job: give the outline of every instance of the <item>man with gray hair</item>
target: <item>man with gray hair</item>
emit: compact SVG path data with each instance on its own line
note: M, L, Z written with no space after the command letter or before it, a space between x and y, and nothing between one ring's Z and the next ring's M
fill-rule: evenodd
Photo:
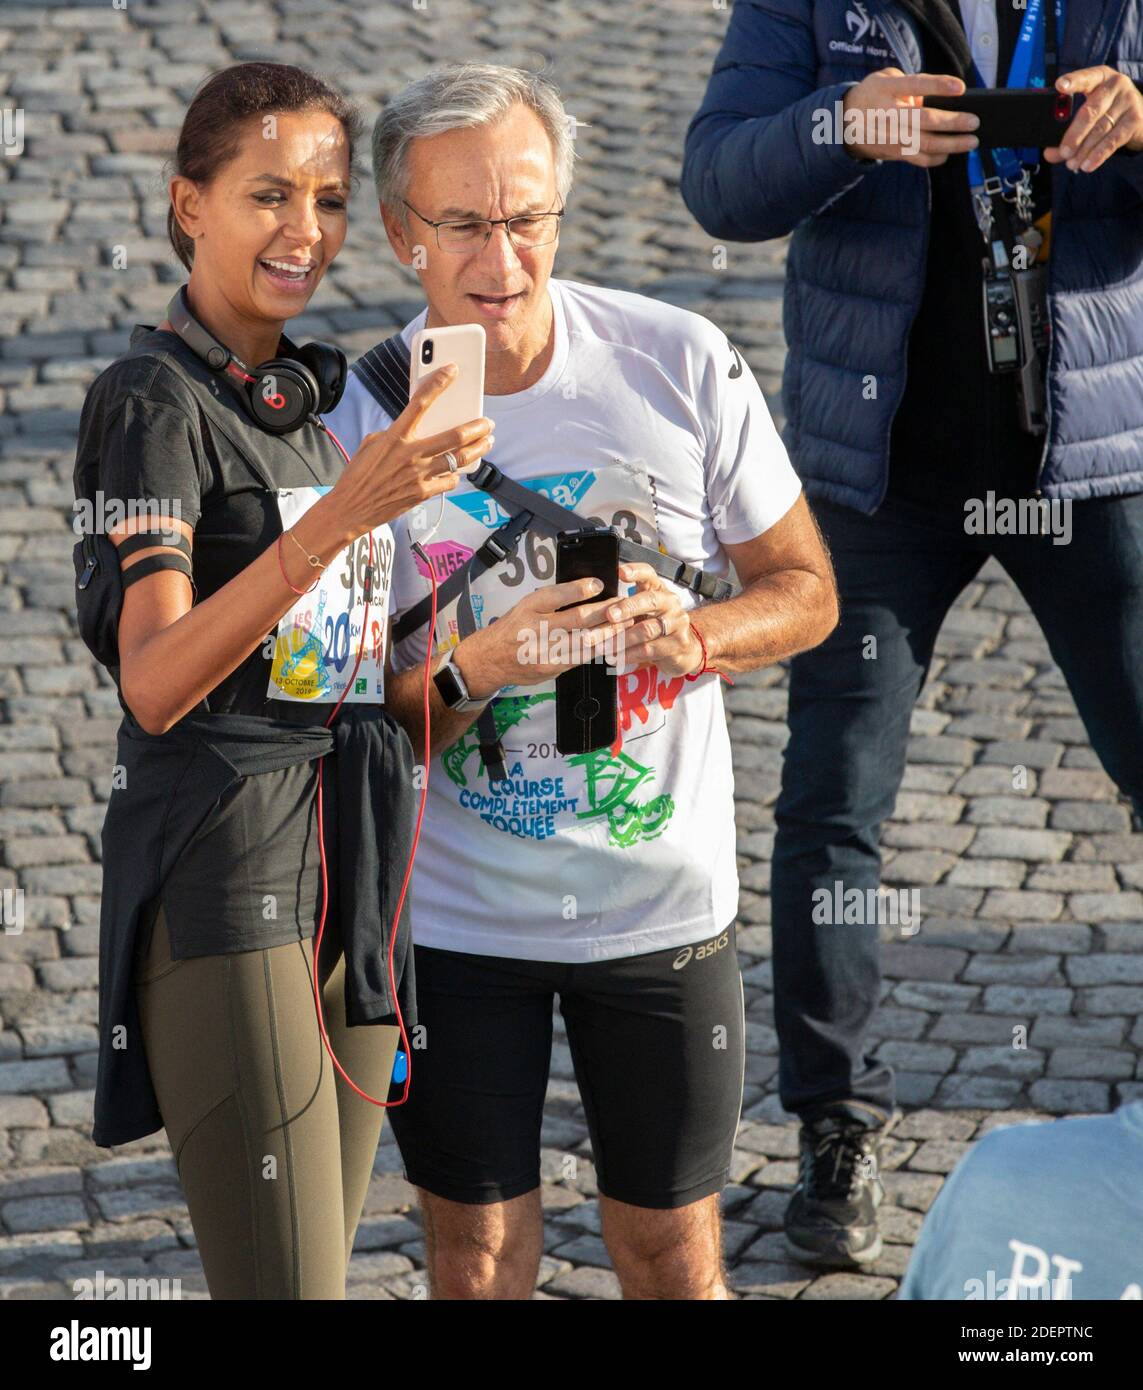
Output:
M730 752L719 681L820 643L838 620L829 562L754 377L722 333L702 317L634 294L551 278L574 162L567 117L554 86L517 69L464 63L432 73L398 94L379 117L372 139L382 222L399 261L416 269L428 304L399 336L362 357L331 423L350 449L397 418L409 344L418 329L479 322L485 329L487 412L496 422L495 465L537 503L559 503L645 547L649 558L619 565L627 596L584 603L602 587L590 578L555 585L553 542L531 530L504 537L511 513L470 481L395 525L393 670L387 700L416 743L421 737L429 563L441 578L463 568L470 582L437 613L429 797L412 892L419 1017L410 1100L391 1114L409 1179L419 1189L435 1298L527 1298L534 1290L542 1248L540 1132L558 995L599 1182L601 1230L626 1298L725 1298L718 1207L739 1118L744 1070L744 1018L734 935L738 891ZM554 679L618 634L618 736L612 745L573 757L556 751ZM661 577L665 554L681 559L703 594L720 595L732 564L743 587L737 595L695 606L696 593Z

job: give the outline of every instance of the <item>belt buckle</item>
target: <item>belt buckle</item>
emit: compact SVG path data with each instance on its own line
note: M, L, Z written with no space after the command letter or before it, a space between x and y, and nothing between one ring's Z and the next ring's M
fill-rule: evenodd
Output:
M506 545L493 533L488 536L480 548L490 551L497 561L502 561L512 553Z

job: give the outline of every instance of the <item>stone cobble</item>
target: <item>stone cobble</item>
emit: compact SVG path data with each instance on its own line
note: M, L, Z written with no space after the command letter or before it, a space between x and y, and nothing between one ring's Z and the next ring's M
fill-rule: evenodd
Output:
M301 62L327 73L360 103L367 122L406 80L442 60L470 57L548 67L576 120L577 172L556 273L651 295L714 318L748 358L780 424L784 243L718 246L696 226L678 196L680 146L725 26L725 11L680 0L502 5L476 0L357 6L342 0L170 0L121 8L44 1L0 12L0 105L25 111L25 150L0 160L0 609L7 658L0 673L0 892L24 890L24 930L0 933L0 1298L71 1297L73 1281L94 1274L179 1278L184 1298L207 1294L170 1151L161 1133L109 1154L90 1141L96 1011L99 839L118 713L114 689L75 639L69 521L76 424L87 384L126 344L132 323L156 322L182 273L166 245L163 163L194 85L215 66L252 57ZM914 719L904 786L884 831L884 884L920 892L920 931L884 931L884 991L870 1046L898 1069L904 1111L886 1159L883 1258L865 1273L820 1273L792 1261L779 1231L796 1164L797 1131L777 1099L768 890L786 704L787 670L776 666L740 679L726 697L736 770L742 898L738 929L749 1027L744 1113L724 1208L731 1283L742 1299L886 1299L894 1294L922 1219L955 1161L997 1124L1107 1109L1143 1093L1143 840L1091 749L1070 697L1019 592L991 560L950 611ZM537 1298L594 1299L619 1296L603 1242L587 1130L559 1017L544 1135L545 1250ZM368 172L363 169L346 246L292 335L335 338L352 356L405 322L418 308L418 285L383 253ZM425 1297L422 1230L391 1133L383 1134L348 1279L352 1298Z

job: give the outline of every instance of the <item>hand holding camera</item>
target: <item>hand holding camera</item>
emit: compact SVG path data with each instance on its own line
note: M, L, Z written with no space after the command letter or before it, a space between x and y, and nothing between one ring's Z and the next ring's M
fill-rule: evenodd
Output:
M1059 93L1082 95L1086 100L1056 147L1045 148L1044 155L1048 163L1065 163L1072 172L1093 172L1118 150L1136 153L1143 149L1143 94L1128 75L1104 65L1077 70L1060 77L1055 84Z
M865 141L846 142L845 149L856 158L897 161L928 168L943 164L951 154L963 153L977 147L979 119L971 113L942 110L922 104L926 97L957 97L966 91L963 80L949 75L905 74L898 68L891 67L871 73L847 92L843 102L847 123L851 112L862 112ZM890 137L873 141L872 135Z

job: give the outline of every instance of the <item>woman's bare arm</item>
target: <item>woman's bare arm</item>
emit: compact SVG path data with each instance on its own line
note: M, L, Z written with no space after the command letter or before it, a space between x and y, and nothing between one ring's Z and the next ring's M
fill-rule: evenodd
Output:
M119 624L120 683L124 699L139 724L150 734L164 733L242 663L268 635L293 603L299 591L313 582L313 572L296 544L273 545L213 595L193 606L189 579L177 570L159 570L126 588ZM447 367L422 380L403 414L385 431L367 435L332 490L320 498L290 530L301 546L326 565L358 536L401 515L424 500L454 489L461 474L441 470L440 455L451 449L463 471L475 466L492 445L491 422L484 418L422 440L414 438L416 427L426 410L454 378L455 370ZM131 555L123 563L124 572L149 555L180 552L160 543ZM148 524L127 525L109 534L116 545ZM193 533L186 523L169 518L162 524L177 527L193 546Z

